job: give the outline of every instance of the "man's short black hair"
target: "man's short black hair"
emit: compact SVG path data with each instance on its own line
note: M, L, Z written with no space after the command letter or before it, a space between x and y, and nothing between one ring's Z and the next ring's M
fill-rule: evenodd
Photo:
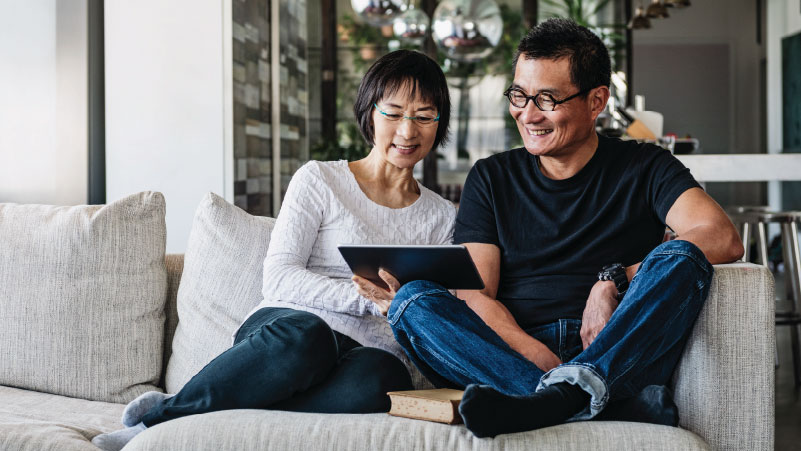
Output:
M450 114L450 98L446 79L439 65L433 60L420 52L409 50L398 50L382 56L371 66L361 81L354 106L354 113L362 135L370 147L374 145L374 129L372 121L372 112L374 104L395 93L406 85L410 86L412 97L419 95L422 100L431 103L437 110L440 116L432 151L447 140Z
M570 70L571 82L581 91L586 91L599 86L610 86L611 74L611 62L608 50L600 38L587 28L567 19L555 18L545 21L531 28L524 38L520 41L513 62L514 67L521 56L527 59L548 59L552 60L568 57L570 61Z

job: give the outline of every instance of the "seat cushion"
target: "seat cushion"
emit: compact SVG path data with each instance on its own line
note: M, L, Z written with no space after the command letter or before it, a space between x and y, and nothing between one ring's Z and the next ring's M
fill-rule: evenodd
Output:
M175 393L193 376L212 359L231 346L233 333L238 329L245 317L261 300L263 266L274 222L272 218L251 215L210 192L201 202L196 211L184 259L184 266L177 297L178 323L172 343L172 352L165 376L165 387L168 392Z
M120 417L125 405L119 404L84 400L8 387L0 386L0 450L31 451L97 451L96 447L90 443L91 438L100 433L122 428Z
M623 450L706 450L711 448L695 434L678 428L637 423L611 422L592 422L574 423L523 433L502 435L492 439L476 439L463 425L451 426L436 423L393 417L386 414L356 415L335 415L253 410L234 410L185 417L157 425L137 436L126 446L125 451L159 451L167 449L174 451L216 451L224 449L249 450L388 450L503 450L507 451L568 450L618 451Z
M164 263L166 233L164 196L155 192L142 192L105 205L65 207L38 205L0 204L0 369L0 384L67 396L107 402L126 402L146 391L155 389L161 373L164 324L164 305L167 287L167 277Z

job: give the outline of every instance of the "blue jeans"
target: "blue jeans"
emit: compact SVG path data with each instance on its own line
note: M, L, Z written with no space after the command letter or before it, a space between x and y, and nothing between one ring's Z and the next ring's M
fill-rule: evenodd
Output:
M398 341L412 361L431 382L440 387L463 388L470 384L488 385L505 394L526 395L552 384L566 382L579 386L592 396L590 406L571 420L590 419L598 414L609 402L634 396L650 385L666 385L680 357L690 332L707 296L714 269L695 245L686 241L675 240L661 244L644 259L627 292L607 324L589 347L582 351L579 320L568 319L526 330L528 334L541 341L565 363L546 373L511 348L463 302L435 283L424 281L407 282L398 292L389 309L388 318Z
M268 308L260 309L248 318L238 331L233 346L211 361L174 396L160 403L143 416L142 421L148 427L182 416L231 409L264 409L324 413L363 413L388 412L390 405L387 391L412 389L410 375L402 362L389 352L380 349L362 346L348 336L332 330L322 319L311 313L285 308Z

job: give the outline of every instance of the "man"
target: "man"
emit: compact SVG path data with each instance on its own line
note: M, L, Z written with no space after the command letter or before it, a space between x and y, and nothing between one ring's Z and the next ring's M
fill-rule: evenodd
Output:
M644 420L675 425L676 414L666 420L658 409L673 404L658 387L667 384L708 292L714 264L735 261L744 252L736 230L720 207L702 190L686 168L667 151L655 146L597 136L594 121L607 104L611 71L609 55L601 40L585 28L567 20L553 19L532 28L517 49L514 81L505 94L525 146L478 161L465 182L453 241L466 245L487 287L480 291L459 291L456 298L435 283L417 280L400 287L391 276L384 276L392 289L385 291L357 279L362 294L388 308L388 317L397 339L423 374L438 386L466 387L459 410L468 429L480 437L533 429L639 407ZM666 224L678 235L676 240L661 243Z

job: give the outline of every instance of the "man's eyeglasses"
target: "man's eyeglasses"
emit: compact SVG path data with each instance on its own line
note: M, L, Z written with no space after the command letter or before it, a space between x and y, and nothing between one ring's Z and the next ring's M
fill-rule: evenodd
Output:
M384 118L390 121L396 122L405 119L410 120L419 125L425 127L431 126L432 125L439 121L440 117L439 113L436 117L430 116L404 116L403 114L389 113L382 111L374 102L374 106L379 113L384 116Z
M555 107L572 99L585 94L589 92L591 89L584 90L561 100L557 100L549 94L545 93L539 93L533 96L529 96L519 88L513 88L509 87L504 93L504 96L506 96L511 104L517 108L524 109L530 100L534 102L538 109L542 111L554 111Z

